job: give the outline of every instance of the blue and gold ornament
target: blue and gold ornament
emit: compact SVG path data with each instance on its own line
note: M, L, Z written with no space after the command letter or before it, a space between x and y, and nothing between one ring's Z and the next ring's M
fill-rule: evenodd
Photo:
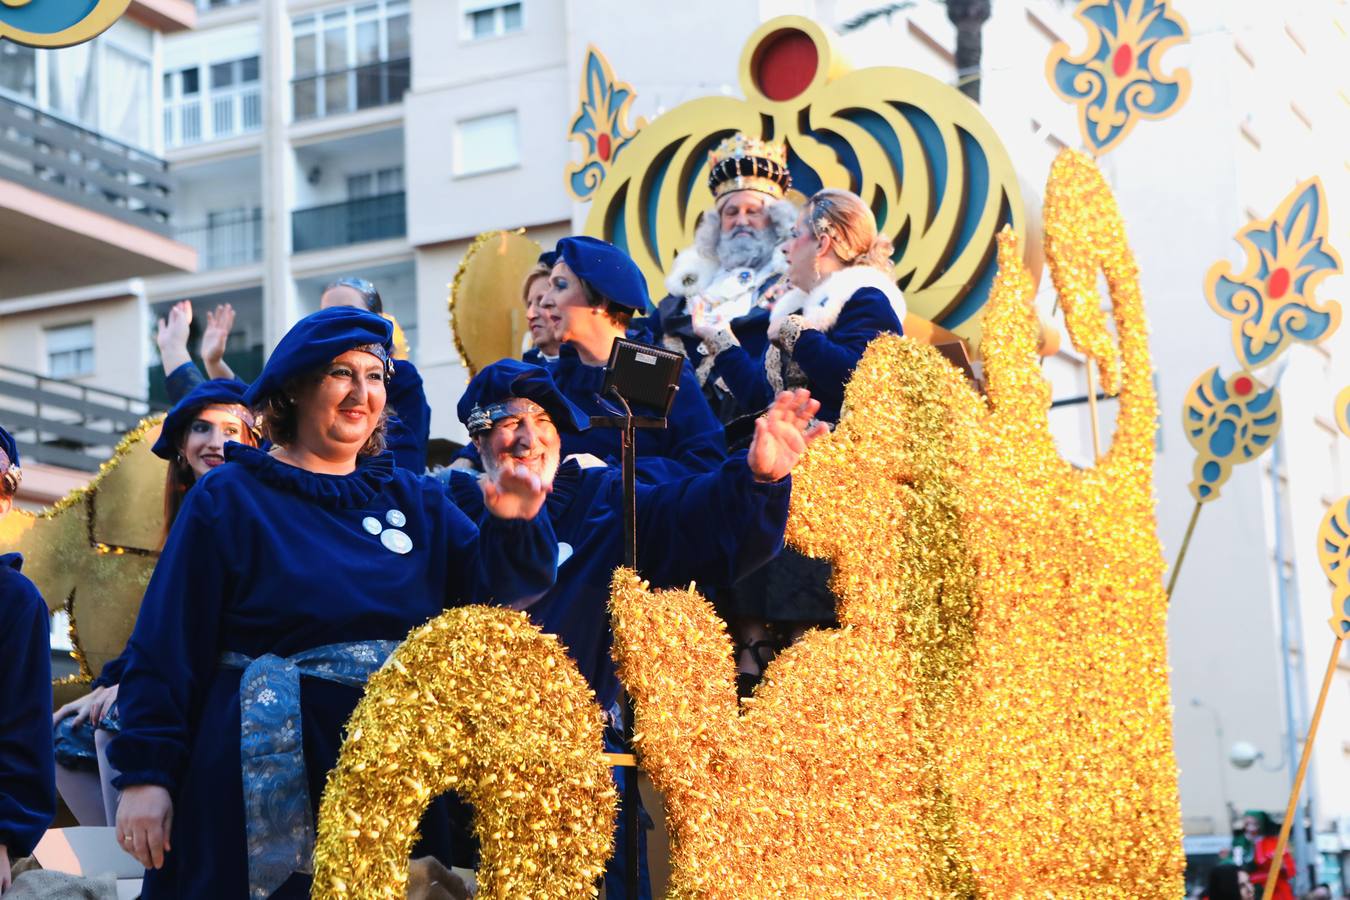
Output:
M0 38L25 46L40 48L57 48L70 46L88 41L105 31L121 17L130 4L130 0L0 0Z
M1141 119L1160 119L1172 115L1186 100L1191 86L1188 70L1179 69L1167 76L1161 70L1161 58L1170 47L1189 38L1187 25L1167 0L1084 0L1074 13L1087 31L1089 42L1083 54L1072 58L1068 45L1062 42L1053 48L1047 61L1047 76L1057 95L1078 107L1080 131L1086 146L1094 156L1102 156L1121 142Z
M1282 407L1277 388L1264 386L1249 372L1243 371L1225 380L1216 366L1201 375L1190 388L1183 406L1183 426L1187 438L1197 452L1190 489L1198 504L1215 500L1236 465L1256 459L1272 446L1281 424Z
M1226 260L1216 263L1207 273L1205 287L1206 299L1217 314L1231 321L1234 350L1241 365L1246 368L1268 365L1293 342L1318 343L1330 336L1340 324L1341 306L1332 300L1319 307L1313 292L1321 280L1342 270L1340 257L1328 242L1328 218L1325 191L1320 179L1314 177L1297 186L1270 218L1251 222L1234 236L1247 252L1246 268L1237 274Z
M640 117L634 125L628 122L629 108L636 95L630 84L617 81L608 61L595 46L590 45L582 72L579 106L570 127L569 137L581 143L583 148L582 160L567 167L565 174L567 188L575 200L582 201L589 199L601 183L621 152L646 121Z

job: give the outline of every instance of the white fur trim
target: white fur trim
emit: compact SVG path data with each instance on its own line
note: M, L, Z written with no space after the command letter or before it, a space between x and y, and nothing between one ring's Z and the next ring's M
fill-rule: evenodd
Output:
M776 338L782 323L789 315L800 314L805 327L821 331L828 331L834 326L843 307L859 289L870 287L879 290L887 297L898 319L903 323L906 307L901 291L890 278L872 266L856 265L834 272L814 288L809 295L799 289L791 289L777 301L772 309L768 333L770 339Z
M695 247L689 247L678 254L665 281L666 290L673 296L686 297L702 291L713 279L719 268L718 262L705 256Z

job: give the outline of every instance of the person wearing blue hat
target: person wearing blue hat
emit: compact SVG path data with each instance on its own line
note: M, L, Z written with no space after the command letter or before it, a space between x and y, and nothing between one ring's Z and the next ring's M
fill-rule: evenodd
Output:
M120 685L121 730L108 750L122 794L117 813L117 840L147 868L142 897L308 897L315 817L328 771L336 763L345 723L361 696L363 684L411 629L449 607L468 602L522 603L546 592L553 584L558 547L543 507L549 485L524 466L507 465L481 483L482 513L474 522L451 503L440 483L396 466L383 448L392 330L387 319L343 305L303 317L282 339L243 399L261 416L270 452L233 442L225 446L226 464L207 473L187 495L152 577L130 643L130 659ZM448 860L448 838L428 826L419 850Z
M115 819L116 792L111 783L117 774L106 758L106 747L111 735L119 730L117 699L121 677L130 658L126 649L117 657L106 663L86 694L60 707L53 716L58 791L81 826L105 826ZM224 447L229 440L256 447L254 415L243 405L244 383L233 379L215 379L198 383L167 414L151 452L168 462L163 500L164 536L168 533L190 488L210 471L224 463Z
M644 331L628 333L634 314L649 307L646 281L636 264L613 244L590 237L577 236L560 239L555 250L540 257L551 269L549 289L540 303L561 344L558 361L550 369L561 392L590 415L611 415L600 399L607 362L615 339L627 336L650 344L652 336ZM727 456L722 426L704 398L694 370L685 362L666 429L639 429L636 440L639 478L652 483L717 469ZM564 439L564 454L589 453L603 460L616 461L620 458L620 432L615 428L596 429ZM638 407L634 412L651 415L658 411Z
M620 469L610 466L583 467L577 456L560 462L567 441L586 428L586 413L560 391L547 370L512 359L488 365L471 381L457 409L489 473L509 465L524 465L543 477L557 472L546 506L559 541L558 576L554 586L523 609L543 630L558 635L614 723L607 736L608 750L623 751L617 716L620 687L610 650L612 637L607 610L612 572L624 562L623 486ZM781 549L790 496L790 472L809 444L827 429L811 423L820 405L805 391L781 394L756 424L750 448L729 456L717 470L657 484L637 484L637 569L655 587L674 587L696 582L728 584L765 563ZM482 501L471 474L448 468L439 472L455 502L471 517L481 515ZM616 851L607 873L608 896L623 896L623 854Z
M0 554L0 684L4 684L4 703L0 705L0 894L11 884L11 860L30 855L55 816L56 804L52 740L50 727L51 699L50 647L47 606L34 584L21 573L23 559L19 553ZM17 443L9 433L0 427L0 518L10 511L22 477Z
M320 297L321 309L344 305L363 309L387 319L394 328L394 345L393 372L388 391L388 405L392 412L387 425L386 447L393 455L396 464L420 474L426 471L431 411L426 400L423 379L414 364L402 355L400 349L406 351L406 341L392 316L386 314L381 296L373 283L366 279L354 276L344 276L325 286Z

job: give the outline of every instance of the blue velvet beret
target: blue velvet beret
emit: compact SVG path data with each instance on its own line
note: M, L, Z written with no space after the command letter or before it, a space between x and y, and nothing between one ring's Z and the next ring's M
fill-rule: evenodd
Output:
M19 454L16 441L9 432L0 427L0 449L8 459L11 466L20 466L20 461Z
M247 385L235 379L214 379L200 383L186 395L170 410L163 424L159 438L152 447L152 452L160 458L171 461L178 454L178 447L188 426L194 421L200 410L207 406L218 405L243 406Z
M315 312L303 318L290 329L272 352L261 374L248 389L243 398L245 405L255 408L267 397L282 390L285 384L294 378L314 371L326 365L339 355L352 349L369 347L382 350L387 367L392 356L392 324L381 316L355 307L337 306Z
M458 417L472 435L485 430L505 413L500 407L512 398L524 398L532 401L547 411L558 431L577 432L589 428L589 416L564 396L556 386L551 376L544 368L514 359L504 359L483 368L470 382L457 406Z
M628 255L611 243L587 236L575 236L560 239L555 250L541 254L540 261L551 267L560 259L594 291L616 305L639 311L645 311L650 305L646 281L639 268Z

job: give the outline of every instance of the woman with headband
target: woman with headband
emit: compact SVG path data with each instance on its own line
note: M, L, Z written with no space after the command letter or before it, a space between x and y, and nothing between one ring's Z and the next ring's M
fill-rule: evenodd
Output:
M89 693L59 708L53 716L58 790L81 826L104 826L115 820L117 791L111 785L116 773L107 762L106 745L119 726L117 707L118 685L129 658L126 649L121 655L105 664ZM163 499L165 537L168 533L189 490L207 473L224 463L224 444L233 441L256 447L253 414L243 405L244 383L231 379L216 379L199 383L167 415L151 452L168 462Z

